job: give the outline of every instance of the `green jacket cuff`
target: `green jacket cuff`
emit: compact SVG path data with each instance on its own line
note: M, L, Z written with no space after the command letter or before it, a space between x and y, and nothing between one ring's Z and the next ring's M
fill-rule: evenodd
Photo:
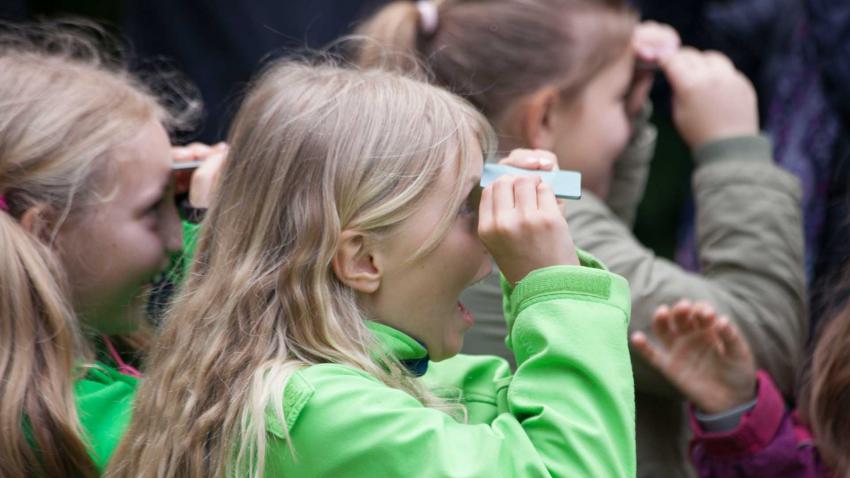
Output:
M581 266L552 266L533 271L515 285L511 284L502 274L500 278L504 298L506 317L509 335L516 318L523 309L538 302L556 297L573 297L584 300L609 302L625 312L626 318L630 316L631 305L629 288L626 280L618 275L608 272L603 264L590 254L582 251L577 251Z

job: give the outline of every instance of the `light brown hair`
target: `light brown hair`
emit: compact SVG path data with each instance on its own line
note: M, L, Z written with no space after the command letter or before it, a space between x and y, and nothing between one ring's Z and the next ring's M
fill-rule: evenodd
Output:
M90 447L79 422L72 386L92 360L90 349L69 299L69 284L53 242L59 228L72 222L100 198L100 180L115 148L134 137L146 122L167 116L152 95L125 71L104 61L96 42L79 31L74 33L56 25L41 24L14 28L4 25L5 34L0 35L0 193L8 208L0 213L0 400L0 476L97 476L96 466L89 455ZM19 221L32 208L40 211L34 233L26 231Z
M108 477L187 477L262 476L264 469L267 413L273 413L285 424L283 393L290 377L300 368L323 363L340 364L367 372L392 387L405 390L427 405L441 405L395 360L375 345L353 291L337 279L331 266L342 230L358 230L370 241L390 240L396 227L414 214L444 168L456 168L456 177L464 178L469 155L491 150L492 133L486 120L472 107L444 90L384 71L361 71L329 65L311 65L284 61L269 68L255 83L239 110L229 136L230 149L220 187L209 210L189 279L165 321L165 326L148 364L148 374L138 393L132 423L110 466ZM447 213L419 254L425 254L440 241L456 215ZM446 211L455 211L464 198L460 179L446 201Z
M637 16L623 0L444 0L434 2L438 11L438 24L435 32L423 32L417 2L401 0L386 5L360 27L357 33L365 38L356 42L356 56L359 64L430 75L434 82L466 98L496 124L514 100L548 85L555 85L568 98L580 92L592 77L624 52L629 45ZM422 72L422 64L428 68L428 73Z
M824 462L835 471L837 477L850 476L850 303L848 303L823 326L804 380L799 405L802 420L811 427L819 453Z

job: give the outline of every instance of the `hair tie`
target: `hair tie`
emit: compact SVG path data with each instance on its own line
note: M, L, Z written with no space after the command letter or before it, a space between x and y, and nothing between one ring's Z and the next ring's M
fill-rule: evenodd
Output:
M4 195L0 195L0 211L9 212L9 207Z
M429 36L435 33L439 23L438 8L436 4L431 0L421 0L416 2L416 6L419 13L420 22L420 26L424 35Z

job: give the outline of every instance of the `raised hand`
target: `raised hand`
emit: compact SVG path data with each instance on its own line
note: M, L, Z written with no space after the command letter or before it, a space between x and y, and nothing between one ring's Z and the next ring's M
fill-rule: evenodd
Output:
M536 176L509 176L501 177L482 191L479 209L479 236L494 258L504 276L512 283L518 282L533 270L555 265L579 265L575 249L566 221L551 188Z
M711 51L701 52L686 46L673 55L660 62L662 68L673 90L673 118L679 132L693 150L711 141L737 136L757 134L759 129L756 92L749 80L735 68L731 61L723 54Z
M718 413L751 401L756 393L756 371L753 357L745 340L725 316L718 317L711 304L682 300L671 308L666 306L659 307L654 314L652 328L658 343L654 345L641 331L632 334L632 343L636 350L702 411L708 413Z
M551 171L559 169L556 155L550 151L538 149L513 149L508 156L500 160L499 164L511 166L524 169L533 170Z
M211 201L213 190L224 163L228 148L227 143L221 143L211 146L201 143L192 143L188 145L172 147L172 155L175 162L194 161L203 161L202 165L195 171L177 171L177 194L189 192L189 201L193 208L208 208Z
M676 53L682 44L677 31L668 25L650 21L646 21L639 24L635 29L632 39L632 46L636 59L635 77L626 104L627 113L631 118L638 114L646 101L652 86L657 65Z

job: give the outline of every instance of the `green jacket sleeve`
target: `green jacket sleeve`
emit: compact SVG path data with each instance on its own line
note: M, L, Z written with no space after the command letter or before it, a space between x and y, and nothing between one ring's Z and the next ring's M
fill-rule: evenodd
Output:
M405 392L390 388L367 374L339 365L316 365L298 372L287 387L285 409L295 457L291 455L280 426L268 425L272 432L268 450L267 476L353 477L398 476L535 477L631 477L635 476L634 391L626 340L630 306L626 280L606 271L584 267L559 266L533 272L514 288L507 287L511 319L509 342L519 365L506 390L506 410L487 423L463 424L442 411L425 407Z

